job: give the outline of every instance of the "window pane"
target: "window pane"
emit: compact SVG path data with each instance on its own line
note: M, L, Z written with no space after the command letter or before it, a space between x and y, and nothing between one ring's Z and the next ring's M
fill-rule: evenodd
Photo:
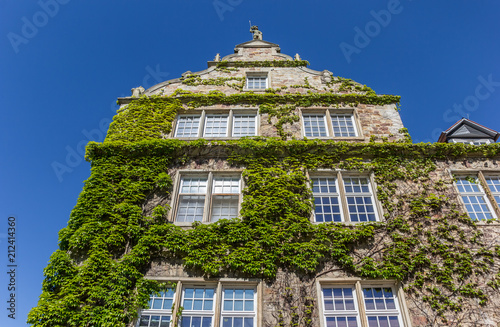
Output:
M247 76L247 88L250 89L265 89L267 86L267 76Z
M249 312L254 311L254 289L230 288L225 288L223 293L224 299L223 311L242 311Z
M494 197L497 204L498 205L500 205L500 177L486 177L487 184Z
M372 198L373 196L370 190L368 178L347 177L343 179L347 202L348 204L348 209L350 220L354 222L359 222L376 221L376 213Z
M325 115L303 115L304 125L304 135L307 137L324 137L328 136L325 121Z
M176 222L187 222L202 221L203 217L204 206L205 200L205 196L199 196L179 195L179 203L177 212L176 217Z
M204 137L226 137L227 133L228 115L226 114L220 114L216 115L207 115L205 119Z
M186 288L184 292L184 296L183 303L184 311L194 310L201 311L213 311L213 306L214 288L201 288L195 287L197 288Z
M205 194L207 191L207 178L205 177L182 177L181 182L180 194L181 193L186 193Z
M240 177L230 177L218 176L214 178L213 194L220 194L222 193L227 194L239 194L240 192Z
M315 222L338 222L342 221L339 194L337 193L336 178L319 177L321 178L312 178L313 192L315 207ZM331 196L323 196L328 194Z
M239 195L218 195L213 197L211 217L212 222L218 221L220 219L224 219L237 218L238 214Z
M235 137L253 136L256 135L256 115L233 115L233 131L232 136Z
M178 118L176 131L175 136L176 137L196 137L198 136L198 132L200 121L200 116L179 116Z
M354 303L354 299L352 289L346 288L329 288L327 289L323 288L323 292L324 304L325 310L341 311L350 310L355 310Z
M465 205L467 211L472 220L481 220L490 219L494 218L493 214L490 209L485 195L480 186L477 178L471 177L460 177L456 179L455 183L459 191L462 195L462 199ZM487 180L488 186L490 189L495 186L492 182Z
M331 115L332 124L333 128L334 136L337 137L352 137L357 136L355 128L353 119L353 115Z

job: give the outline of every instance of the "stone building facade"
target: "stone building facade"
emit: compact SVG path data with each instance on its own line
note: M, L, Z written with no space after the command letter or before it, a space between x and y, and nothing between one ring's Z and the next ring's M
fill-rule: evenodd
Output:
M236 46L233 54L208 62L208 69L155 85L149 89L135 88L131 97L119 98L121 107L103 144L90 144L86 154L94 169L67 227L61 233L61 252L68 272L47 276L48 283L65 275L65 285L45 289L38 307L31 312L31 323L42 326L50 320L48 312L58 298L64 326L77 316L82 325L138 326L235 327L302 326L500 326L500 207L500 148L492 141L480 146L457 143L412 144L398 113L399 96L377 95L372 89L329 72L311 70L300 57L282 54L279 45L262 40L262 33L253 27L254 39ZM112 285L125 280L119 303L111 303L107 294L61 292L68 285L87 285L79 279L95 261L96 255L108 264L89 291L98 286L115 295ZM64 304L70 293L78 294L80 309ZM54 264L50 271L61 271L61 265Z

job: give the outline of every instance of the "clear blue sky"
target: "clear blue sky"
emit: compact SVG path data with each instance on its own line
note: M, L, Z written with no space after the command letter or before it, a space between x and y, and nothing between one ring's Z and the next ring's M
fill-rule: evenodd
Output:
M116 110L115 98L131 94L129 89L141 85L148 87L167 79L179 77L185 71L200 71L217 53L232 54L235 45L250 40L249 19L263 31L264 39L279 44L283 53L293 55L297 52L317 70L328 69L336 75L350 78L373 88L377 93L402 95L402 119L414 139L420 141L435 141L441 131L463 116L500 131L500 67L499 63L500 43L500 3L495 0L422 0L284 1L214 0L84 1L58 0L26 1L0 0L0 93L2 154L0 182L0 326L24 326L28 310L36 305L46 264L50 255L57 247L58 231L65 226L85 180L90 175L90 164L82 160L81 149L89 139L103 141L103 132ZM7 218L10 214L17 216L17 313L15 321L7 318ZM52 166L60 164L59 169L68 169L57 176Z

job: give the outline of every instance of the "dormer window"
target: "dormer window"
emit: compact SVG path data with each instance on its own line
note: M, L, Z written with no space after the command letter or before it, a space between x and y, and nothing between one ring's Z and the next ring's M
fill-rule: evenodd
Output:
M257 75L249 74L248 76L247 74L246 85L246 89L251 90L264 90L268 88L268 78L267 74L261 74Z
M466 118L462 118L447 130L441 133L438 142L445 143L460 143L474 145L479 145L495 143L500 136L500 133L477 123Z

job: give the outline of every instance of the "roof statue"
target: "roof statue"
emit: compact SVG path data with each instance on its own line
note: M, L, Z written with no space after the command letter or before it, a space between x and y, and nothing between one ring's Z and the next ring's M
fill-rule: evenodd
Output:
M252 27L251 25L250 31L253 35L253 40L261 40L263 39L262 32L258 30L258 26L254 25Z

